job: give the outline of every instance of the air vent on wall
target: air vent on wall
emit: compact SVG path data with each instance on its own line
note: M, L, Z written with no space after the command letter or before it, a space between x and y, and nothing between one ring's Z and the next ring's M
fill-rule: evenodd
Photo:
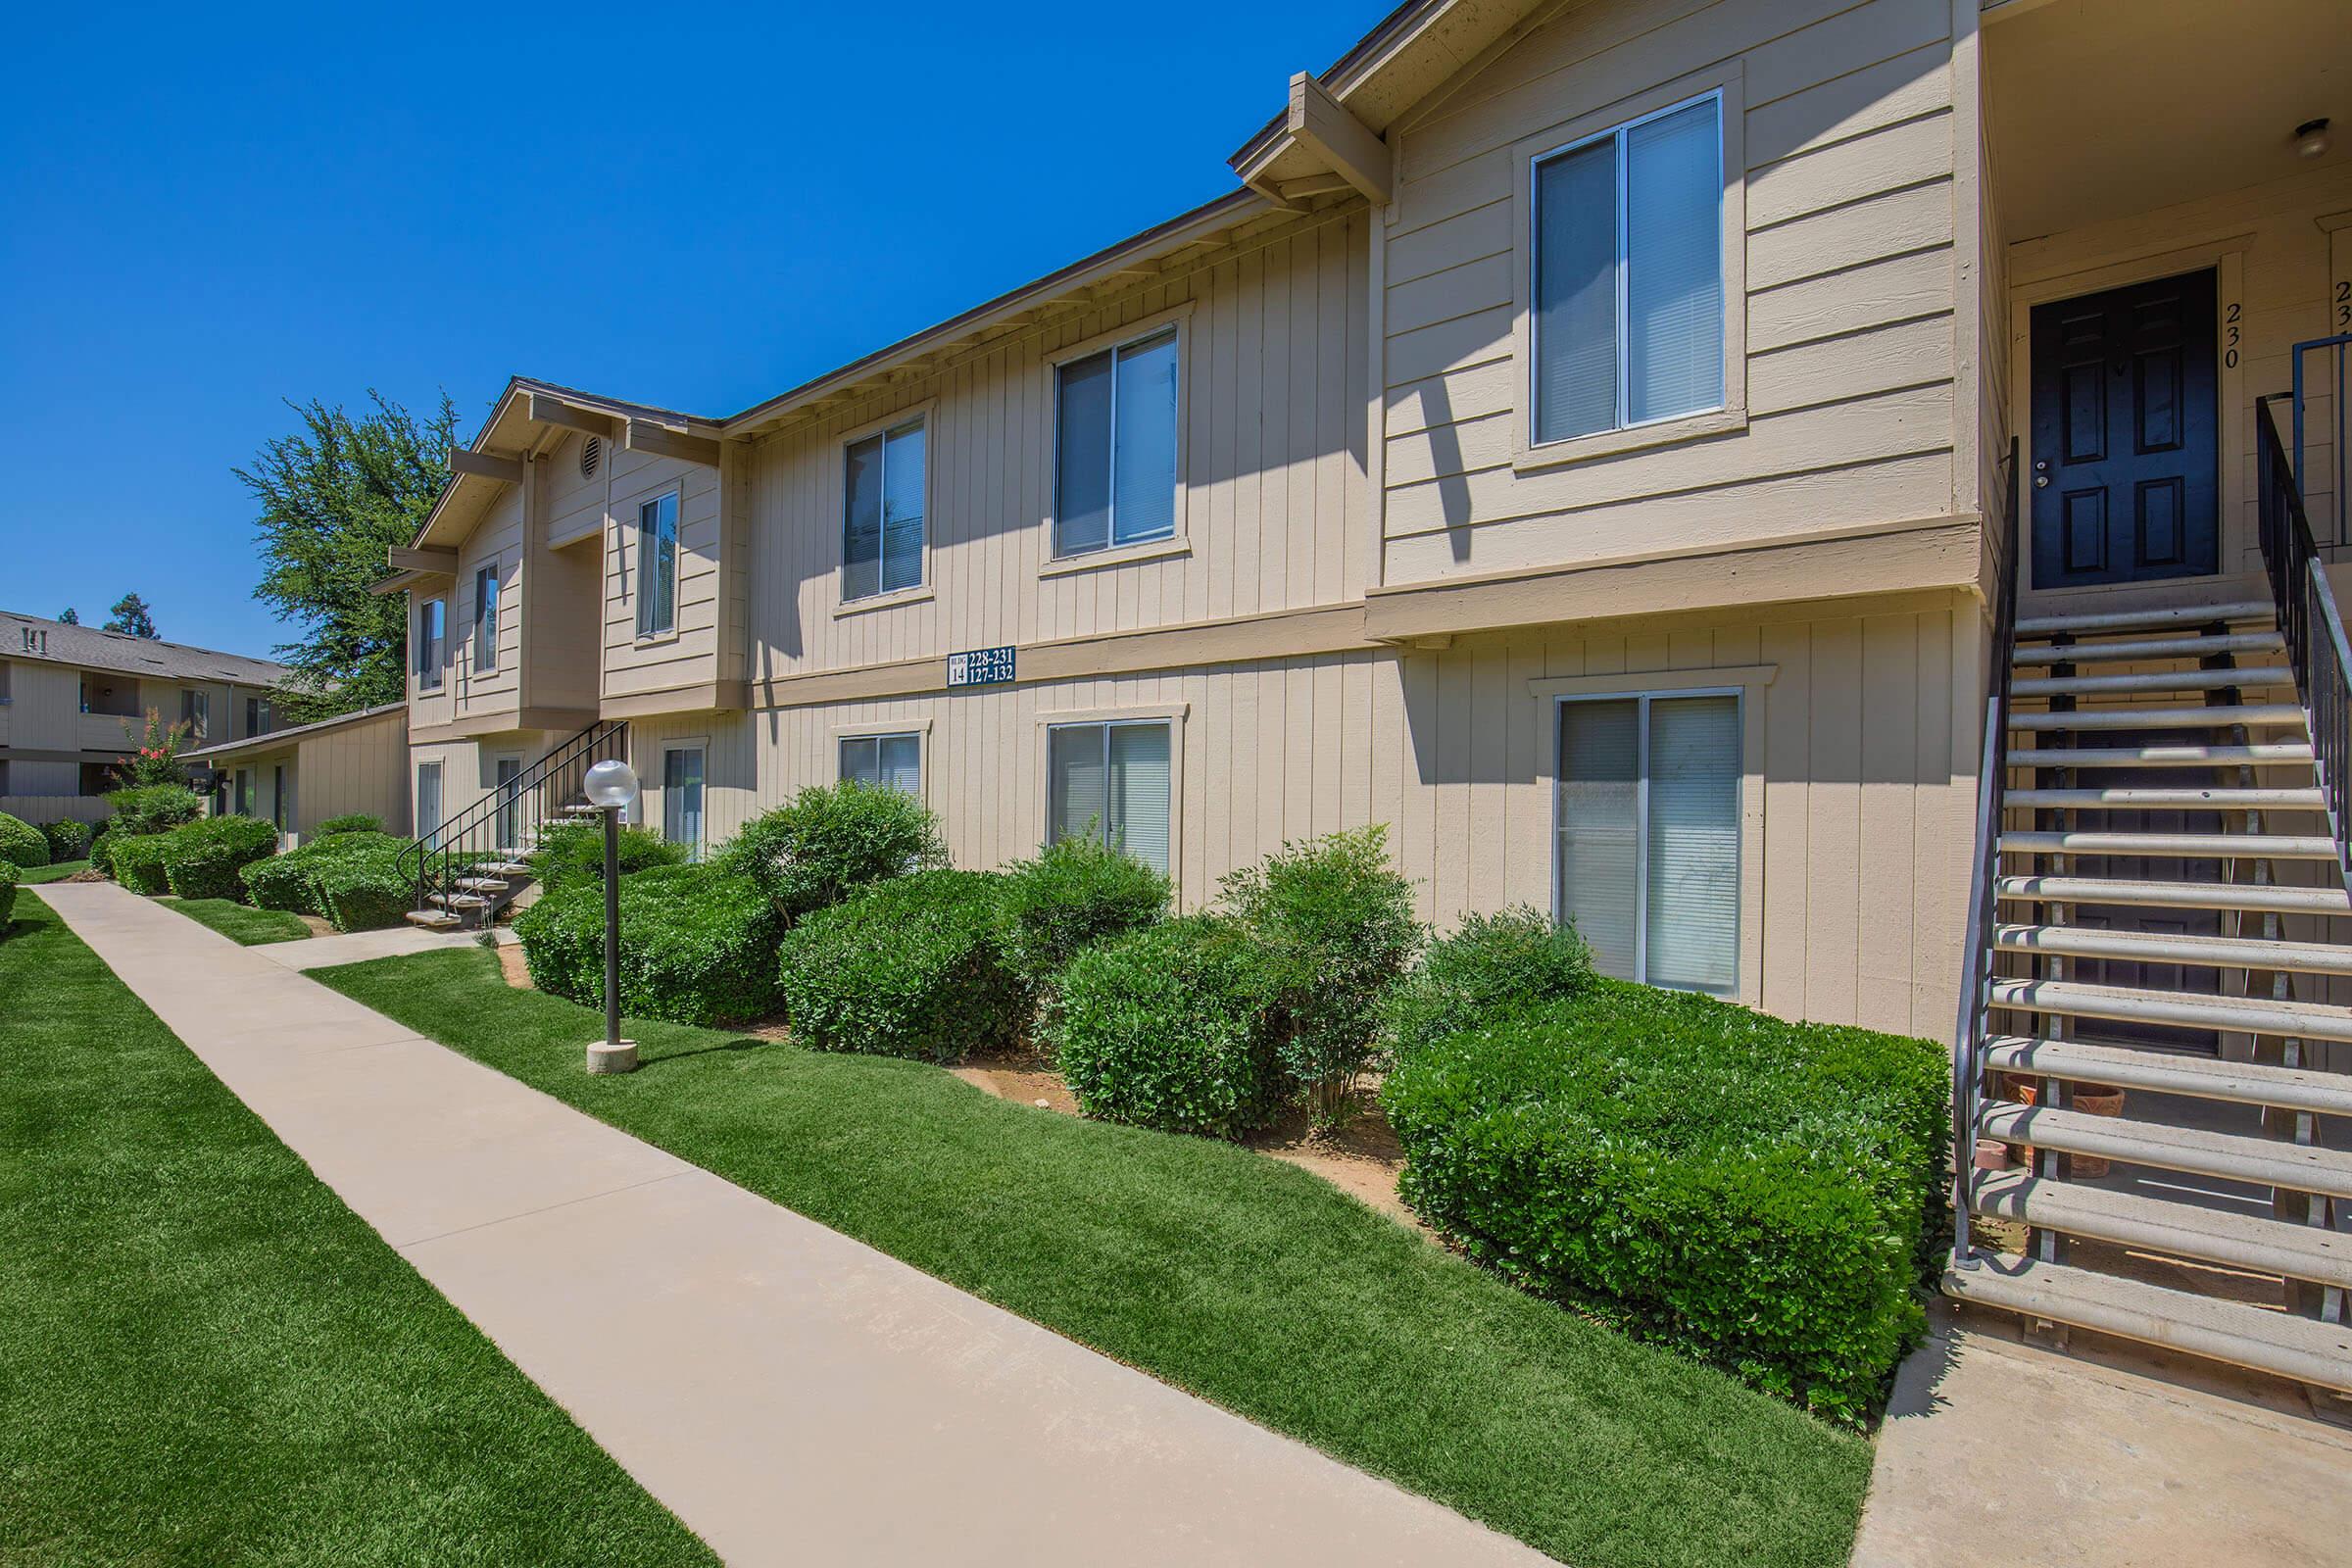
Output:
M580 469L583 477L593 477L601 464L602 448L602 438L591 434L583 443L580 458Z

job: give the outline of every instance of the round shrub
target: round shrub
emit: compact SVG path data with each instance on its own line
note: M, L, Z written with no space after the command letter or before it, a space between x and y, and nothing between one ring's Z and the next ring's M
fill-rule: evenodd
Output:
M12 862L0 859L0 936L4 936L17 895L20 877L19 868Z
M116 832L109 835L107 840L110 874L124 888L146 895L159 896L170 891L162 856L170 833L136 834Z
M1036 858L1009 867L1005 885L1004 945L1008 962L1033 987L1046 990L1080 952L1100 942L1156 922L1166 914L1170 894L1170 879L1131 856L1092 838L1073 837L1046 847Z
M353 858L387 863L395 861L406 841L380 833L359 831L315 838L294 850L247 864L239 872L248 900L258 907L322 916L327 913L318 876L320 865L330 858Z
M40 830L12 815L0 812L0 859L22 868L41 867L50 863L51 856L47 840Z
M318 854L313 861L313 878L321 911L339 933L398 926L415 906L416 882L399 868L398 858L405 842L385 835L339 835L328 842L344 852ZM358 845L363 837L373 842Z
M784 918L752 882L716 866L678 864L652 868L620 878L620 1003L626 1014L692 1024L737 1023L773 1012L777 1004L776 953ZM603 1006L604 890L599 880L544 895L514 922L536 988L597 1007Z
M995 873L936 869L880 882L845 903L809 913L783 936L778 962L783 1003L795 1042L816 1049L949 1061L1016 1045L1035 1005L1031 991L1004 960L1001 939L1004 877Z
M592 817L548 830L528 858L535 877L547 893L586 883L602 884L604 861L602 823ZM684 863L688 858L686 846L671 844L650 829L624 825L619 831L616 858L622 876L657 867Z
M274 855L278 836L270 823L247 816L228 815L202 819L180 826L167 836L160 857L172 894L182 899L238 899L246 889L239 873L245 865Z
M87 857L92 840L92 830L89 824L70 818L42 825L41 831L48 847L52 863L81 859Z
M1043 1029L1081 1110L1092 1117L1175 1131L1238 1138L1271 1120L1290 1087L1276 1058L1269 1018L1268 977L1250 932L1237 920L1197 914L1149 927L1081 953L1061 975L1060 994Z
M368 813L349 813L328 818L318 824L313 834L313 840L339 835L360 833L380 834L384 831L381 819Z
M194 791L180 785L159 784L116 790L106 797L113 813L110 824L115 830L136 835L160 833L196 819L201 814L202 800Z
M721 854L724 862L761 887L790 919L838 904L857 890L884 879L946 866L947 853L935 815L914 797L892 787L845 780L836 786L805 789L791 803L753 819Z
M1563 999L1581 992L1594 977L1591 951L1573 928L1524 905L1492 914L1470 914L1456 931L1432 945L1412 971L1386 996L1381 1007L1381 1039L1390 1060L1396 1060L1446 1036L1473 1027L1499 1009L1521 1004Z

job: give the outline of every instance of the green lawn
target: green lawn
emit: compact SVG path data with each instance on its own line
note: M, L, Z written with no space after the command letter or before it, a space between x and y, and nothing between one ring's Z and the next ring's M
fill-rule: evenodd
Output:
M299 915L287 911L261 909L222 899L185 900L162 897L155 902L174 909L243 946L265 945L309 938L312 931Z
M31 868L20 868L20 886L30 886L64 879L81 871L88 869L90 862L85 858L76 860L54 862L46 866Z
M35 896L21 895L0 951L0 1563L17 1564L708 1564L714 1558L270 1133Z
M1221 1143L1089 1122L993 1099L928 1064L806 1051L688 1026L632 1021L645 1067L624 1078L584 1075L580 1044L598 1032L596 1015L568 1002L505 986L492 955L466 949L342 966L314 976L426 1034L617 1126L1009 1309L1511 1533L1581 1568L1695 1564L1839 1566L1846 1561L1871 1464L1868 1445L1690 1361L1630 1342L1510 1288L1297 1168Z

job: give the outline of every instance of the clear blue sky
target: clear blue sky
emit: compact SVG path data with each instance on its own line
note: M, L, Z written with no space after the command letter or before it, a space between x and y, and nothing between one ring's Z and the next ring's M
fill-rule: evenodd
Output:
M281 398L362 404L369 387L421 409L447 389L468 433L511 372L711 415L728 414L1234 187L1223 158L1279 109L1292 71L1323 69L1382 17L1388 0L1219 1L1171 29L1166 10L1064 3L1008 7L919 3L893 6L735 8L726 21L643 6L497 13L471 9L32 7L10 26L9 91L0 102L0 442L13 481L0 506L0 608L52 616L71 604L90 625L127 589L148 599L166 638L262 655L287 632L258 601L249 498L229 471L294 420Z

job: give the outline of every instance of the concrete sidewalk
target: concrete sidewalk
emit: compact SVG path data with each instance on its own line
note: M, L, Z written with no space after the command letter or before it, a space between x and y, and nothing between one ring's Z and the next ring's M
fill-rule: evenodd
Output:
M285 968L300 971L348 964L380 957L404 956L477 943L478 933L432 931L405 925L395 928L317 936L304 940L265 944L248 950Z
M275 1133L669 1508L732 1563L1198 1564L1535 1564L1548 1560L1506 1538L1135 1372L652 1148L419 1036L263 956L110 884L55 884L36 892Z

